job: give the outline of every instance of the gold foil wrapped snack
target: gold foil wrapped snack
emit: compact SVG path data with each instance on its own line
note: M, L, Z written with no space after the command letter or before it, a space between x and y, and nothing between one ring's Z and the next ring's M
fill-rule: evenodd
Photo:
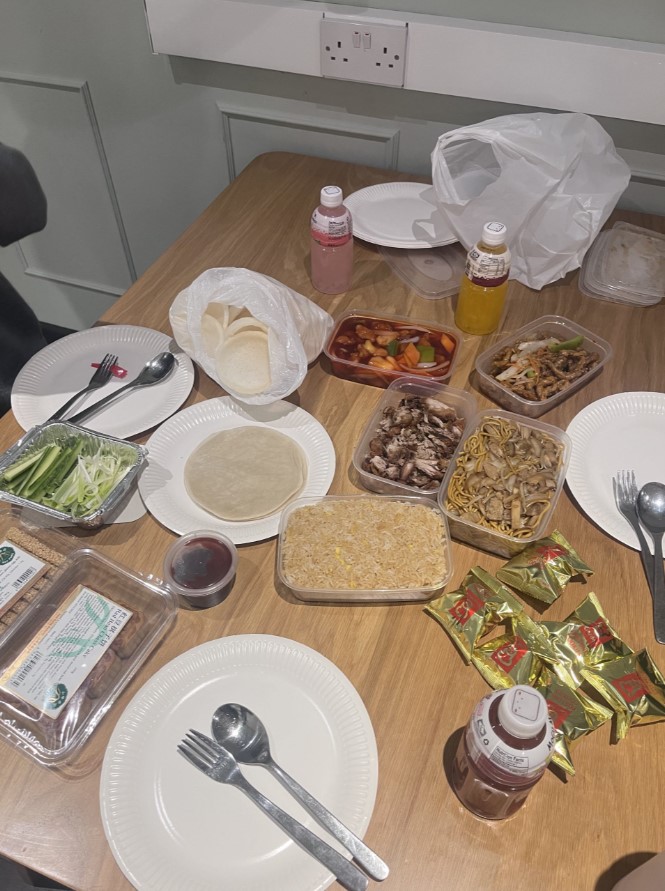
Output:
M474 646L487 632L510 617L522 611L522 606L510 591L480 567L474 567L470 571L459 588L436 599L425 608L425 612L431 615L443 626L466 660L470 661Z
M498 579L518 591L550 604L560 596L570 579L578 575L591 575L593 571L579 556L560 532L554 531L547 537L534 542L508 561L496 574Z
M508 618L506 633L491 639L475 647L470 660L489 684L495 688L505 688L518 684L534 685L544 666L543 657L549 654L546 639L537 624L524 613L519 613Z
M582 670L581 674L612 706L617 713L616 734L617 740L623 739L631 726L643 723L650 723L665 720L665 679L644 648L643 650Z
M570 775L574 775L575 771L570 754L570 747L572 743L595 730L612 717L613 711L596 702L579 690L575 690L565 683L549 668L543 668L534 686L546 699L555 730L554 745L552 761Z
M632 654L632 649L620 639L607 618L595 594L591 592L574 611L563 622L544 621L539 624L547 636L549 644L555 654L557 672L577 688L582 682L581 669Z

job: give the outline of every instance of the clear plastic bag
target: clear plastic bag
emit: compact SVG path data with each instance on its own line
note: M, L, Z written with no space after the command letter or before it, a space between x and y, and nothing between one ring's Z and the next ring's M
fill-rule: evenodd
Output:
M306 375L308 363L313 362L320 353L333 325L332 317L313 302L275 279L244 268L225 267L207 270L177 295L170 309L170 322L176 342L207 374L237 400L249 404L267 404L288 396L298 387ZM220 379L214 352L202 329L202 318L212 302L245 310L267 327L270 370L270 384L254 396L234 391L227 381Z
M580 266L586 252L630 181L629 166L617 153L610 137L597 121L587 115L576 113L535 113L499 117L440 135L432 154L432 178L439 205L463 245L468 249L477 241L486 221L498 220L506 224L512 257L511 276L531 288L539 289Z

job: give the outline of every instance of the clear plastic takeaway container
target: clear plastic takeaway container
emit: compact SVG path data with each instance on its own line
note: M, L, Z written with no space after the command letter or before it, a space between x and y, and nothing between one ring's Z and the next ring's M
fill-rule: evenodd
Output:
M546 315L526 325L495 343L476 358L475 366L479 387L488 397L506 409L534 419L560 404L588 383L594 377L599 374L612 357L613 351L609 343L597 335L573 321L559 315ZM571 383L564 389L544 399L537 401L527 399L511 391L509 387L496 379L491 373L493 357L512 345L532 339L535 335L541 335L545 338L553 337L563 342L581 335L584 339L582 345L584 349L597 354L598 358L597 364Z
M364 494L358 495L303 498L293 501L283 510L280 523L276 565L279 582L301 600L311 602L410 602L427 601L440 595L451 576L453 568L448 525L445 515L432 499L415 496L385 496ZM395 561L400 560L402 573L405 552L413 557L407 572L413 577L409 583L396 585ZM368 568L377 581L375 585L357 584L345 574L351 567L358 577ZM329 566L339 583L315 584L312 579L314 566L320 575L327 575ZM309 512L297 517L299 511L317 511L316 519ZM337 504L347 515L340 519ZM363 537L363 517L367 534Z
M465 432L455 457L449 466L438 494L438 503L447 518L452 538L482 550L506 557L511 557L532 543L545 536L553 521L553 516L564 482L570 458L572 444L568 435L558 427L536 420L527 419L519 415L499 409L488 409L478 413ZM562 448L560 463L554 479L555 486L549 499L549 506L528 536L519 538L462 517L454 508L447 506L451 478L457 467L462 467L465 461L465 447L468 440L489 418L497 418L527 430L539 432L554 439ZM520 470L517 463L512 471Z
M441 480L432 482L430 486L424 488L406 483L400 480L392 480L368 470L363 466L370 453L370 444L379 431L379 426L386 410L397 407L403 399L411 397L430 398L440 401L454 410L458 420L452 422L461 430L460 435L456 442L451 442L450 459L456 449L464 429L477 410L476 400L470 393L447 385L410 378L404 378L392 382L382 395L363 432L354 453L352 460L354 469L362 486L368 490L382 494L424 495L436 499L436 495L441 484Z
M458 242L446 246L427 249L416 249L394 248L382 246L378 249L395 274L422 297L429 300L443 299L458 293L466 262L466 251Z
M445 326L432 322L400 316L356 309L350 309L336 319L333 330L324 348L324 352L330 363L332 371L336 376L352 381L385 388L394 380L401 379L407 376L416 376L425 380L432 380L442 383L450 378L458 361L463 335L453 326ZM382 332L391 332L397 335L396 339L400 340L400 329L420 329L423 335L436 339L441 346L446 359L433 368L412 368L401 370L370 365L365 361L355 360L345 357L344 352L337 339L341 336L354 337L355 325L366 325L368 321L373 324L380 324Z
M632 305L644 306L658 304L665 295L665 235L658 232L624 222L617 222L613 228L600 233L585 257L579 275L579 288L586 296Z
M177 610L175 596L157 579L139 574L93 550L73 536L25 522L17 508L0 508L0 736L38 763L75 776L88 768L80 751L107 712L174 623Z

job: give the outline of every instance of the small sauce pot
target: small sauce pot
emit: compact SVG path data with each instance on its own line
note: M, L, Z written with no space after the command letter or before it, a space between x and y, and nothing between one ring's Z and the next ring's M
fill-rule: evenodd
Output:
M164 578L168 587L194 607L207 608L218 604L228 595L235 581L237 562L237 549L231 540L220 532L202 530L189 533L180 537L167 551L164 562Z

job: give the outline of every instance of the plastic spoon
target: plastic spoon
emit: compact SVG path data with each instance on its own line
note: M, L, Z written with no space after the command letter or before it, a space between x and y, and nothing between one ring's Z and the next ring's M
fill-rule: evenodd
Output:
M662 537L665 532L665 485L658 482L649 482L642 487L638 495L637 504L638 515L642 523L651 534L654 542L653 603L655 639L660 643L665 643L665 576L663 564Z
M230 703L221 706L215 711L212 721L212 730L215 740L231 752L239 763L261 765L269 770L307 809L317 821L351 852L357 863L373 878L380 881L388 876L389 870L386 864L354 834L275 762L271 755L268 736L265 726L253 712L242 705Z
M167 378L173 370L176 364L175 356L170 352L162 352L147 362L137 377L118 389L112 392L107 396L68 419L68 423L80 424L84 420L97 413L105 406L125 392L131 389L155 384Z

